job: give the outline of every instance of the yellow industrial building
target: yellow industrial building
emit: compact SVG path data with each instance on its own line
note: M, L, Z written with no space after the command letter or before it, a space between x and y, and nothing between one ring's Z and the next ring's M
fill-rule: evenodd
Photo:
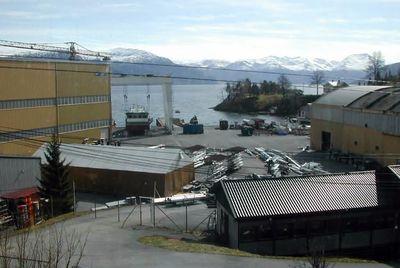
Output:
M32 155L41 145L41 141L49 140L53 133L58 134L63 142L72 143L81 143L84 138L95 139L108 138L111 124L111 101L110 68L109 64L100 62L15 58L0 58L0 155Z
M336 150L348 154L352 154L367 158L376 159L381 165L386 165L399 163L400 159L400 87L380 86L355 86L336 90L321 97L312 104L311 121L311 149L326 151Z

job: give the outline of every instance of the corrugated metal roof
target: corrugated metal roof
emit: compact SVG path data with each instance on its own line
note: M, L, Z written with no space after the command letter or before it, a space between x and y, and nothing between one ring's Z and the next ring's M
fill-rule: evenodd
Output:
M378 206L378 200L375 174L372 170L368 172L358 172L346 174L333 174L316 176L298 177L270 180L272 179L256 180L249 179L237 180L224 180L220 182L235 218L246 218L285 215L349 209L370 207L374 207Z
M165 174L193 163L191 159L180 149L164 148L166 149L144 147L112 146L91 145L71 144L64 144L60 146L61 154L61 158L65 158L66 162L75 167L116 170L150 173ZM46 161L44 155L45 146L43 146L33 155L41 157L44 162Z
M389 86L352 86L335 90L321 97L314 102L316 104L332 105L339 106L344 106L348 105L359 98L370 92L386 88Z
M400 165L391 165L389 166L388 166L391 171L400 179Z
M41 179L40 158L36 157L18 156L0 156L0 194L17 189L18 189L36 186L38 183L38 178Z
M398 92L398 88L386 88L384 89L368 93L352 102L347 107L351 108L362 109L366 109L380 111L392 111L400 102L400 93Z

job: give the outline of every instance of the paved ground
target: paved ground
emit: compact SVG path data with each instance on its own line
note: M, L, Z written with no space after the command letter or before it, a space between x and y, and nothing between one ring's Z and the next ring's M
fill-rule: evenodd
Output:
M232 147L239 146L253 150L256 147L262 147L270 149L275 149L286 152L302 164L306 162L314 161L322 164L324 169L331 172L342 172L355 171L353 166L327 159L329 154L323 153L310 153L302 152L302 148L309 146L310 142L309 136L300 136L288 135L284 136L272 135L265 135L265 134L250 136L241 136L240 130L220 130L213 127L204 127L204 134L192 135L185 135L181 134L181 128L177 127L172 135L161 135L149 137L137 137L121 140L122 145L154 145L163 144L170 146L184 148L196 145L201 145L212 148L221 149L226 149ZM266 174L263 163L258 159L243 154L245 165L240 171L237 177L241 177L241 174L250 174L255 173L262 174Z
M309 136L295 136L291 135L281 136L276 135L268 136L270 135L250 136L241 136L240 130L219 130L212 127L204 127L204 134L190 135L185 135L181 134L181 128L176 128L175 132L171 135L162 135L154 137L139 137L127 139L120 141L124 145L131 145L140 144L151 145L164 144L168 146L175 146L185 148L194 145L201 145L212 148L227 148L237 146L241 146L247 148L261 147L270 148L291 152L300 150L297 148L309 145Z
M121 229L121 222L117 222L117 209L97 213L97 218L92 214L69 220L63 224L67 231L73 229L78 230L83 233L89 232L88 241L84 257L80 267L115 267L160 267L164 268L173 267L234 267L242 268L245 267L293 267L295 263L289 260L266 259L228 256L209 254L201 254L176 252L140 244L137 240L139 237L156 234L179 238L183 237L194 238L189 234L185 234L164 228L139 227L134 225L134 220L129 220L127 225ZM206 214L208 210L204 209L204 205L193 206L188 209L191 220L189 226L192 228ZM183 223L184 208L176 208L164 209L166 213L177 220L179 225ZM383 264L336 264L335 267L391 267ZM132 207L120 208L121 220L131 211ZM149 220L148 210L144 209L148 213L145 221ZM163 225L162 222L157 221L157 225ZM138 218L137 214L133 218Z

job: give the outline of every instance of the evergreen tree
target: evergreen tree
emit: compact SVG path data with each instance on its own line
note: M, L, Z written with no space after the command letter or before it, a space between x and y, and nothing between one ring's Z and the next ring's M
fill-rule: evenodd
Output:
M45 152L46 163L41 165L42 173L42 178L39 180L40 184L39 189L42 197L50 199L50 204L52 207L53 215L58 215L72 211L73 207L73 202L72 181L69 175L69 164L65 164L65 159L61 161L60 154L61 156L60 144L54 135L48 145Z

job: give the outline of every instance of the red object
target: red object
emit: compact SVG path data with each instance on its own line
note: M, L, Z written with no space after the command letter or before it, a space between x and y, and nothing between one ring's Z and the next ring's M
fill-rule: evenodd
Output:
M11 192L6 193L1 195L0 197L4 199L13 199L13 200L21 198L29 197L33 195L38 195L39 191L37 187L31 187L29 188L25 188L17 191Z

